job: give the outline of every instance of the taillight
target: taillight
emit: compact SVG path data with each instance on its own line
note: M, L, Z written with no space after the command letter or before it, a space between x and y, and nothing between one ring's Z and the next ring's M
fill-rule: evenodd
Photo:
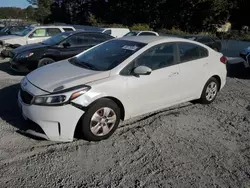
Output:
M227 60L228 59L224 56L223 55L220 59L221 62L225 64L226 64Z

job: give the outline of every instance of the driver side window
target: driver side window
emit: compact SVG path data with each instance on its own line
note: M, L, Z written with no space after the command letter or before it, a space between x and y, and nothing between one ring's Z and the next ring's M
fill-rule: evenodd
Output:
M167 43L163 44L157 45L151 48L142 54L134 60L135 64L136 67L141 65L146 66L154 70L160 69L175 64L175 44L173 43Z
M46 37L47 35L46 29L40 28L42 29L37 29L31 34L33 38L34 37Z
M132 70L137 67L140 66L146 66L152 69L153 70L155 70L163 68L177 64L176 63L176 44L174 43L166 43L158 45L151 47L151 48L144 52L135 59L135 60L122 70L121 74L124 75L130 75Z

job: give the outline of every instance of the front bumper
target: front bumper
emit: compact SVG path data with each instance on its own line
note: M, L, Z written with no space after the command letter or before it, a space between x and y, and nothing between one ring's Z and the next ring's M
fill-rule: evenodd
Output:
M28 119L34 122L41 127L42 131L37 132L37 131L31 129L26 131L28 133L40 137L53 141L68 142L73 141L76 126L79 120L84 113L85 112L69 104L62 106L43 106L31 105L25 104L22 100L19 91L18 96L18 103L22 113L24 119Z
M26 67L28 66L24 64L24 65L17 62L12 59L10 59L10 65L11 69L17 72L22 73L27 73L31 71Z

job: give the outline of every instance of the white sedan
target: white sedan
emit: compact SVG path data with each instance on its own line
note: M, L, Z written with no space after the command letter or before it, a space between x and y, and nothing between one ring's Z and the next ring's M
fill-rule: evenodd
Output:
M112 135L121 121L184 102L198 100L202 103L207 104L211 103L216 98L217 92L221 90L226 82L226 63L227 59L217 52L203 44L192 41L179 38L144 36L137 37L125 37L108 41L87 50L72 58L39 68L26 76L21 82L21 88L18 95L18 101L24 118L32 121L39 125L39 129L35 128L28 131L30 133L54 141L72 141L76 132L86 139L92 141L97 141L105 139Z

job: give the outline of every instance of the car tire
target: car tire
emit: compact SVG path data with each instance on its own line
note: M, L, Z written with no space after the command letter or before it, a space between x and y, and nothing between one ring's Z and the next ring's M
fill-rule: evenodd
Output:
M81 131L84 139L88 140L89 141L100 141L108 138L114 133L118 126L120 122L120 109L118 105L113 101L109 99L103 98L105 99L100 99L95 102L91 105L88 108L82 119L81 126Z
M201 98L199 100L200 103L203 104L208 104L212 103L215 99L218 93L219 89L219 83L217 79L213 77L209 79L205 85L202 92Z
M40 60L39 60L38 64L38 68L52 63L55 62L53 59L49 58L44 58Z

